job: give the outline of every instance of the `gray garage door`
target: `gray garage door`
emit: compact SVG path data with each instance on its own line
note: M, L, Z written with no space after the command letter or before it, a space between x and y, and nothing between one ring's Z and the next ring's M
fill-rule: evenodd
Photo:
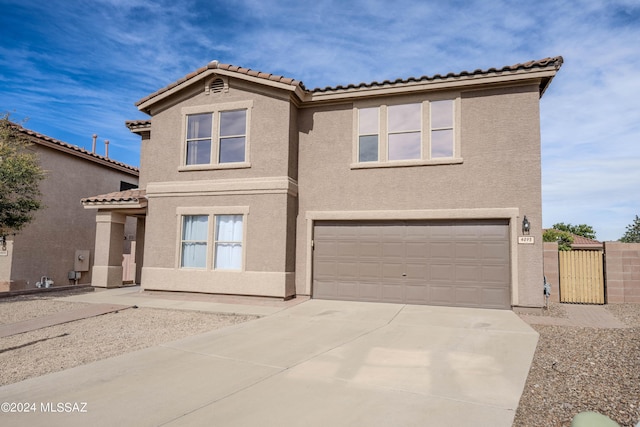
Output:
M493 308L510 308L510 282L509 229L507 220L466 220L462 221L386 221L382 222L326 221L315 222L314 229L313 278L313 298L363 301Z

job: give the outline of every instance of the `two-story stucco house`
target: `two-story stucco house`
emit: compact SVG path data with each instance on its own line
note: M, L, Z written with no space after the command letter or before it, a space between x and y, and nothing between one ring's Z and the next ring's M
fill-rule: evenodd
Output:
M98 244L108 246L126 214L140 216L138 230L144 230L144 258L138 277L143 289L265 296L284 298L307 294L317 298L496 308L542 305L543 255L541 229L541 159L539 100L562 64L561 56L494 69L314 89L308 90L301 81L214 62L138 101L138 108L152 117L149 121L127 122L130 130L142 136L140 190L85 199L84 206L98 210ZM94 268L94 286L116 286L121 276L113 249L106 248ZM526 215L529 230L522 231Z

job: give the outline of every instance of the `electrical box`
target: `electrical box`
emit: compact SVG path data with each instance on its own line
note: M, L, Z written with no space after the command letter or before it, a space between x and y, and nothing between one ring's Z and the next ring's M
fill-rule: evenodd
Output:
M88 272L90 265L90 250L76 250L75 255L74 270L78 272Z
M68 274L68 279L71 280L79 280L81 277L81 272L77 271L69 271Z

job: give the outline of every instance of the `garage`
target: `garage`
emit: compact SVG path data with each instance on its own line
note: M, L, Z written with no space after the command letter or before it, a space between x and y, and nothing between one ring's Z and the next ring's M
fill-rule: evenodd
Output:
M509 224L506 219L487 220L367 221L318 221L314 222L313 255L313 298L324 299L490 308L510 309L511 305L510 278Z

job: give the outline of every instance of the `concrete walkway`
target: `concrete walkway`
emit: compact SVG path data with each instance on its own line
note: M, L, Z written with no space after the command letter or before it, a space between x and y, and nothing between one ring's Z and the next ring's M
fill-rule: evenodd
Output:
M512 311L311 300L300 304L283 307L270 307L274 312L259 319L177 341L6 386L0 388L0 402L33 403L31 413L1 413L2 426L86 425L151 426L346 426L511 426L539 336Z
M575 304L561 304L567 314L567 318L563 318L532 315L520 313L520 317L529 324L534 325L548 325L597 328L606 328L615 329L628 327L605 308L599 305Z
M46 316L26 320L9 324L0 325L0 338L40 329L43 328L66 323L119 311L133 307L126 305L104 304L95 304L78 309L61 312Z
M268 298L216 295L181 293L177 292L141 291L139 285L112 289L97 289L93 292L82 293L58 299L62 301L92 303L116 304L142 307L181 310L190 310L219 313L253 315L264 316L273 314L306 301L309 298L301 297L285 301L274 298Z

